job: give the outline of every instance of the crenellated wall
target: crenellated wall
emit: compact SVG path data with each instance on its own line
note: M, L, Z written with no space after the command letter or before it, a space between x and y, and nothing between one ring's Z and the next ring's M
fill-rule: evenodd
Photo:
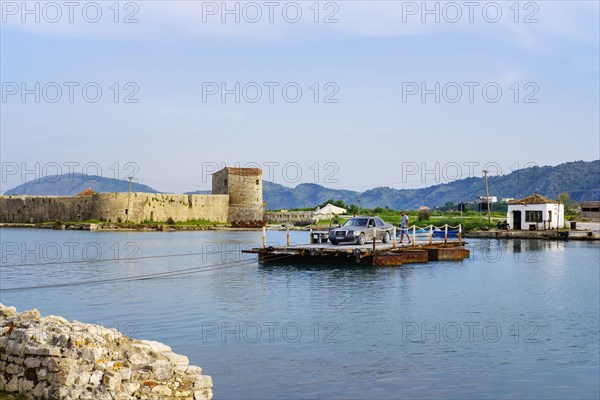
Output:
M71 222L94 219L113 222L128 220L137 223L149 221L165 222L169 217L176 221L205 220L224 223L228 221L229 207L229 195L195 195L173 194L128 193L99 193L92 196L0 196L0 222L17 223L33 223L55 221L67 221ZM129 198L129 217L127 219L128 199Z
M91 219L94 212L95 200L91 197L55 196L0 196L0 221L11 223L31 223L53 221L75 221Z

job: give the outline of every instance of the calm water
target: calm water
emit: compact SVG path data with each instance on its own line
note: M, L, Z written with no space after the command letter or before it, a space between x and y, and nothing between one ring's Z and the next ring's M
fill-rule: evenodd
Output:
M166 233L83 232L15 229L0 229L3 266L0 270L0 302L23 310L36 307L43 313L116 327L132 336L165 342L213 377L215 399L320 398L384 399L389 398L562 398L599 399L600 319L600 245L591 243L517 240L469 240L472 255L470 260L383 268L315 266L259 265L253 255L240 255L239 249L260 242L260 232L188 232ZM125 281L120 278L184 270L195 273L150 279ZM284 232L268 232L269 242L285 242ZM306 242L308 234L294 231L292 241ZM64 263L84 258L103 261L87 263ZM131 257L164 255L168 257L120 260ZM55 287L51 285L84 282L92 284ZM7 288L48 286L14 291ZM12 268L5 264L34 264ZM168 255L205 253L178 257Z

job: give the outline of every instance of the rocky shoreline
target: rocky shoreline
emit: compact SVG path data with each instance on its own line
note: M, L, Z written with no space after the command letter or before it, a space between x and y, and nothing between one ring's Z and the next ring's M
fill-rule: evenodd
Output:
M134 339L121 334L116 330L93 324L87 324L76 321L70 322L59 316L41 317L36 309L18 313L14 307L6 307L0 303L0 392L19 395L27 399L129 400L138 399L156 400L160 399L169 400L173 399L206 400L212 398L212 378L203 374L200 367L190 365L187 357L172 352L170 347L158 342Z

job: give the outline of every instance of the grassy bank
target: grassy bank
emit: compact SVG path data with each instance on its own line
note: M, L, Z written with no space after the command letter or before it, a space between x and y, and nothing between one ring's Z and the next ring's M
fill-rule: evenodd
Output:
M446 224L453 226L462 225L464 231L473 230L477 230L495 227L498 222L506 219L506 213L492 213L492 223L488 224L487 214L473 213L475 212L464 213L462 218L458 212L445 212L435 211L428 214L426 218L419 221L419 216L417 212L408 212L409 221L409 225L416 225L420 227L424 227L429 225L442 226ZM377 215L385 221L399 227L401 216L400 211L387 209L381 210L360 210L365 211L360 215ZM348 217L333 217L331 220L331 225L343 224ZM320 221L315 225L318 227L325 227L330 225L330 219ZM426 215L422 214L422 218Z

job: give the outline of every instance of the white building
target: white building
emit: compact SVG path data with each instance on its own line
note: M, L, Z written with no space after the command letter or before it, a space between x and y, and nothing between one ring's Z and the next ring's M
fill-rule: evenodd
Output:
M540 195L535 194L522 199L510 201L508 205L507 217L507 221L511 229L518 230L538 230L562 228L564 225L564 205Z
M484 196L478 196L477 198L477 202L482 203L487 203L487 201L488 197ZM497 196L489 196L489 202L492 203L497 203L498 201Z

